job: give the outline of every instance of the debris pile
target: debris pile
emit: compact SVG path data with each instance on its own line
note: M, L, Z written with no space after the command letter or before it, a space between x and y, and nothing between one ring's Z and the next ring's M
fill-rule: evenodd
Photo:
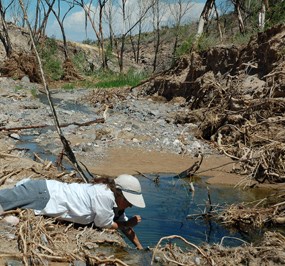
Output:
M218 46L199 53L195 52L180 60L174 68L144 84L141 93L145 95L157 95L162 96L169 100L181 96L185 98L188 109L177 114L176 124L194 123L198 124L199 130L196 136L208 141L222 153L236 161L233 171L247 176L250 180L259 183L265 182L270 183L285 182L285 140L284 123L285 103L284 99L285 91L284 83L285 73L285 55L280 51L284 51L285 25L281 24L264 32L260 33L245 46L240 48L233 46ZM252 186L252 181L247 184Z
M281 234L277 232L266 232L261 243L254 245L247 243L241 240L244 244L242 246L230 248L223 245L226 241L226 237L218 244L210 246L209 245L199 246L199 247L178 236L172 236L166 237L162 240L177 238L184 241L188 246L186 251L173 244L167 244L163 246L157 245L153 252L152 262L158 262L162 265L222 265L228 266L257 265L281 265L285 263L285 255L284 251L285 237Z

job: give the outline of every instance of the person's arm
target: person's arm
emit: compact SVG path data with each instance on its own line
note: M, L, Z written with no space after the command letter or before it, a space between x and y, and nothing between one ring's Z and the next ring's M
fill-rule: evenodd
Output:
M113 222L112 226L110 227L113 229L121 229L122 231L131 242L135 245L137 249L143 249L143 248L136 234L132 228L132 227L136 226L140 221L141 223L141 217L138 215L137 215L127 220L129 221L119 221Z
M143 248L134 230L130 227L128 228L121 229L122 231L131 242L135 245L137 249L142 250Z

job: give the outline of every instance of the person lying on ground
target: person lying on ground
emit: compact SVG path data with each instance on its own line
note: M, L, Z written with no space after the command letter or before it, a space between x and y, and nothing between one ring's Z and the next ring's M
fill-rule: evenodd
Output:
M131 175L123 174L114 179L106 178L97 178L93 179L92 183L65 183L54 180L34 180L26 179L18 182L14 188L0 190L0 205L4 211L16 209L33 209L36 215L43 215L56 218L59 220L67 221L79 224L86 225L92 223L97 227L102 228L120 229L136 247L138 249L144 249L133 229L134 226L141 222L141 217L136 215L129 219L126 217L124 210L133 206L144 208L145 202L141 192L141 186L138 179Z

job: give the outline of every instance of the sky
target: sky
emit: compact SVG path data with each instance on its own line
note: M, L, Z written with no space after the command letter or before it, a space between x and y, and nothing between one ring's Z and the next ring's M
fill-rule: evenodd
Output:
M57 0L53 8L58 10L58 3L60 3L60 17L66 16L63 22L67 40L78 42L81 42L85 40L97 40L95 32L89 21L86 29L86 16L82 7L76 6L66 15L66 10L68 9L67 0ZM160 2L159 14L160 26L166 26L173 27L175 23L175 14L177 18L179 4L177 3L182 2L182 9L184 13L181 24L187 24L198 20L205 4L206 0L159 0ZM139 3L142 5L152 0L125 0L126 6L126 15L127 19L123 20L121 7L120 7L122 0L108 0L106 5L110 5L112 2L112 26L114 34L118 36L128 30L130 26L135 24L140 16L139 12L143 9L139 8ZM6 12L6 19L20 26L22 25L22 11L19 7L18 1L11 2L10 0L1 0L4 7L9 7L10 14ZM62 39L60 28L53 14L50 14L46 30L46 35L58 39ZM143 32L150 32L154 30L153 25L153 20L152 9L150 9L143 22L142 29ZM36 0L22 0L23 2L28 3L28 18L32 26L34 25L35 19ZM98 5L99 0L83 0L87 5L92 3L91 9L94 11L92 15L96 31L98 31L98 9L93 5ZM222 13L226 12L224 9L230 0L215 0L217 5L218 11L223 10ZM109 37L109 32L108 19L105 17L103 24L103 30L104 38ZM138 27L135 27L131 33L135 35L138 31ZM41 20L43 19L43 15L41 14ZM13 2L12 6L8 5Z
M81 42L87 39L92 40L96 40L96 35L89 22L86 31L85 28L85 15L82 8L76 7L65 17L64 24L65 32L68 40L72 41ZM112 8L113 12L113 24L114 32L118 34L123 33L125 29L129 29L129 26L137 20L139 16L138 0L126 0L126 6L128 17L128 21L131 21L130 24L127 23L123 24L121 8L114 5ZM205 3L205 1L200 1L196 0L188 1L185 0L183 4L183 10L187 9L182 21L182 23L188 23L192 21L198 20ZM165 25L172 26L175 20L173 15L178 6L175 0L161 1L160 13L161 25ZM49 20L46 33L49 37L54 37L57 39L61 39L61 33L57 22L54 17ZM150 31L153 29L152 16L150 15L146 17L143 26L143 31ZM106 38L109 34L109 30L107 22L103 23L103 31ZM98 11L93 18L97 27L98 24ZM64 7L62 7L61 14L64 15ZM134 29L133 33L136 33L137 29ZM93 6L93 11L97 8ZM145 0L141 1L143 4ZM98 1L92 1L95 3Z

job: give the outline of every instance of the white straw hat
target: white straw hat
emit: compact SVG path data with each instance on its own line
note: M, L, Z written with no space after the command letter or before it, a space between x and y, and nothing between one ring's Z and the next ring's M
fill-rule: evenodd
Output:
M145 203L141 192L141 186L137 178L131 175L125 174L121 174L123 175L119 175L115 180L116 188L121 189L123 195L127 201L131 203L132 205L138 207L143 208L145 207Z

